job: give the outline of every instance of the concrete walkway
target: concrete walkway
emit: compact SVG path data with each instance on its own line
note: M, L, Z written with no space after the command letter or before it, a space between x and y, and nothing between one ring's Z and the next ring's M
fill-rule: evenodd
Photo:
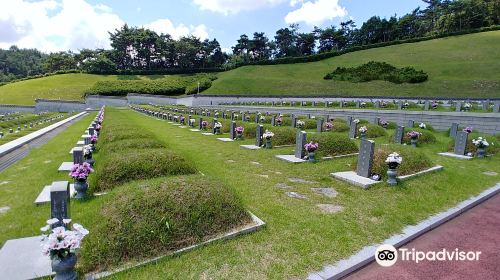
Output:
M455 218L410 242L402 247L410 250L414 248L419 251L439 251L445 248L449 251L453 251L457 248L462 251L481 251L480 261L423 261L418 263L407 261L399 261L391 267L381 267L375 261L345 278L350 280L365 279L431 279L435 280L444 279L500 279L500 193L488 200Z
M13 164L27 155L31 149L38 147L46 143L82 117L88 113L83 112L81 113L49 126L0 146L0 172L6 169Z

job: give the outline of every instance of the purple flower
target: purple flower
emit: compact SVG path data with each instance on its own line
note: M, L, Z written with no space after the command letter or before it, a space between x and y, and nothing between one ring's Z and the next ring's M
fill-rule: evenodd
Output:
M407 136L412 139L416 139L420 137L421 133L420 133L416 131L411 131L407 133Z
M89 175L91 173L94 171L91 167L89 163L85 162L84 163L78 164L74 164L70 171L69 176L77 180L82 180L86 179Z
M329 130L333 129L333 125L334 127L333 123L329 122L327 122L325 123L325 127L328 131Z
M473 131L472 127L467 127L463 129L464 132L471 133Z
M244 132L244 128L241 126L239 126L235 128L235 130L238 134L242 134Z
M313 143L311 140L311 142L304 145L304 148L309 152L313 152L317 150L319 146L319 144L317 143Z

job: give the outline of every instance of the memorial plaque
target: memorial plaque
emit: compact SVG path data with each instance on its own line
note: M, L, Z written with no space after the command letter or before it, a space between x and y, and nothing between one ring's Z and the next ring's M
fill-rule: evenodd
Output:
M455 110L456 112L460 112L462 107L462 103L459 101L457 101L455 105Z
M414 120L408 120L407 127L409 128L413 128L414 126Z
M361 142L359 152L357 168L357 174L360 176L368 178L371 176L371 172L373 161L374 150L375 146L375 142L371 140L367 140L363 139Z
M357 123L352 121L351 121L349 133L349 138L354 139L356 137L357 127Z
M425 111L429 111L430 107L430 101L428 100L426 100L424 105L424 109Z
M403 140L405 127L404 126L400 126L398 125L396 129L395 134L394 142L397 144L402 144Z
M51 218L56 218L60 221L52 226L52 228L63 226L62 219L70 219L70 189L68 181L61 181L57 182L53 182L50 190L51 212Z
M499 113L500 111L500 103L499 101L495 101L493 109L494 114L495 113Z
M295 157L301 159L305 157L305 150L304 146L306 143L307 133L304 131L298 131L296 135L296 140Z
M263 139L264 129L263 125L258 125L256 129L256 146L261 147L263 144Z
M199 129L201 130L203 128L202 123L203 123L203 119L201 116L199 119Z
M378 125L380 122L380 118L378 117L374 117L373 122L374 124Z
M271 121L271 125L274 126L276 125L276 116L272 116Z
M456 123L452 123L451 129L450 130L450 134L449 136L453 138L455 138L457 134L458 128L458 124Z
M467 142L468 138L468 133L463 131L459 131L461 132L457 132L455 139L454 153L458 155L465 155Z
M323 129L324 120L322 119L318 119L317 122L317 133L321 133Z
M236 126L236 122L234 121L233 120L230 124L230 139L235 139L236 137L236 130L235 132Z
M83 148L81 147L77 147L73 148L73 163L75 164L79 164L83 163Z

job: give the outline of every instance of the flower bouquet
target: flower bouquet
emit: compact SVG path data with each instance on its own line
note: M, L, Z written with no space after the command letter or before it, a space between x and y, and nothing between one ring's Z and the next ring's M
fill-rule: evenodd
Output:
M397 182L396 178L397 172L396 170L398 166L402 163L402 158L398 153L394 152L388 156L385 162L388 164L389 168L387 172L388 178L388 184L393 186L397 184Z
M311 142L304 145L305 150L308 152L308 158L310 162L315 162L315 151L319 148L319 144L317 143L313 143L311 140Z
M263 135L263 139L267 140L266 141L265 144L265 148L267 149L271 149L272 147L272 138L274 137L274 133L267 130L266 130L264 134Z
M410 138L411 144L413 147L417 147L416 146L418 139L421 135L421 133L416 131L411 131L406 134L408 138Z
M379 124L384 128L387 128L389 124L386 120L380 120Z
M301 129L304 129L305 127L305 122L301 120L297 120L296 122L296 126Z
M75 180L75 184L74 187L77 192L75 198L80 199L84 198L86 196L86 192L88 188L87 179L90 174L94 171L89 163L85 162L84 162L80 164L74 164L70 171L69 176L73 178Z
M366 138L366 134L368 130L369 129L365 126L361 126L363 127L359 128L359 131L361 135L360 136L361 139L365 139Z
M472 142L476 147L477 149L476 154L478 157L479 158L484 158L485 156L485 151L489 144L486 139L482 137L478 137L477 139L473 139Z
M332 122L326 122L325 125L325 129L326 131L330 131L332 130L334 125L333 124Z
M222 123L218 122L215 122L214 125L214 134L219 135L221 134Z
M208 122L206 121L202 121L201 126L202 130L207 130Z
M276 122L278 126L282 126L283 121L282 116L279 116L276 120Z
M236 140L242 140L243 136L244 128L245 127L239 126L235 128L236 136Z
M426 124L424 123L420 123L419 128L424 129L426 129Z
M471 134L473 130L472 127L467 127L463 129L463 131L470 134L470 132Z

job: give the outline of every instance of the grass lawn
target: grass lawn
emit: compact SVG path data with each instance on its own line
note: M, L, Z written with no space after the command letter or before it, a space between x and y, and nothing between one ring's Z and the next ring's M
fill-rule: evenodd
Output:
M310 63L264 66L247 66L219 74L219 79L213 82L213 86L203 93L210 94L240 94L283 95L336 95L359 96L420 96L467 97L471 98L488 97L500 97L500 62L500 30L482 33L451 37L416 43L398 45L355 52L317 62ZM386 62L398 67L414 66L417 70L422 70L429 74L429 81L419 84L394 84L382 81L376 81L365 83L355 83L327 80L323 80L324 76L338 67L349 67L358 66L370 61Z
M369 190L364 190L332 179L329 174L335 171L351 170L356 158L346 158L312 164L292 165L274 158L275 154L292 154L292 148L253 151L241 149L240 144L254 144L254 139L230 143L217 141L215 136L205 136L132 111L107 108L105 118L124 117L145 131L152 133L168 147L193 163L202 174L223 181L239 195L247 208L267 223L266 228L258 232L229 241L219 242L176 257L163 259L156 263L115 275L110 279L278 279L303 278L309 273L348 256L367 245L381 241L410 224L414 224L434 213L444 210L498 182L498 176L487 176L482 173L488 171L500 172L500 159L496 156L481 160L462 161L435 155L441 151L446 151L450 139L443 133L436 133L438 142L421 148L438 164L445 166L444 171L405 182L394 189L383 183ZM43 186L57 180L68 180L67 174L55 171L62 161L70 159L69 151L94 116L87 116L13 166L0 174L0 207L9 206L12 210L0 215L0 245L9 239L36 235L49 214L49 205L35 207L33 201ZM84 201L71 203L72 219L82 224L92 232L93 222L103 201L102 196ZM344 206L344 211L331 215L321 213L316 205L328 203ZM338 193L337 198L328 198L315 193L310 188L333 187ZM298 192L309 198L304 200L287 197L286 191ZM288 178L300 178L313 182L309 184L290 182ZM375 139L377 144L387 143L389 135ZM106 196L113 196L121 190L118 186ZM280 189L275 186L284 182L290 189ZM99 153L95 162L99 165Z

